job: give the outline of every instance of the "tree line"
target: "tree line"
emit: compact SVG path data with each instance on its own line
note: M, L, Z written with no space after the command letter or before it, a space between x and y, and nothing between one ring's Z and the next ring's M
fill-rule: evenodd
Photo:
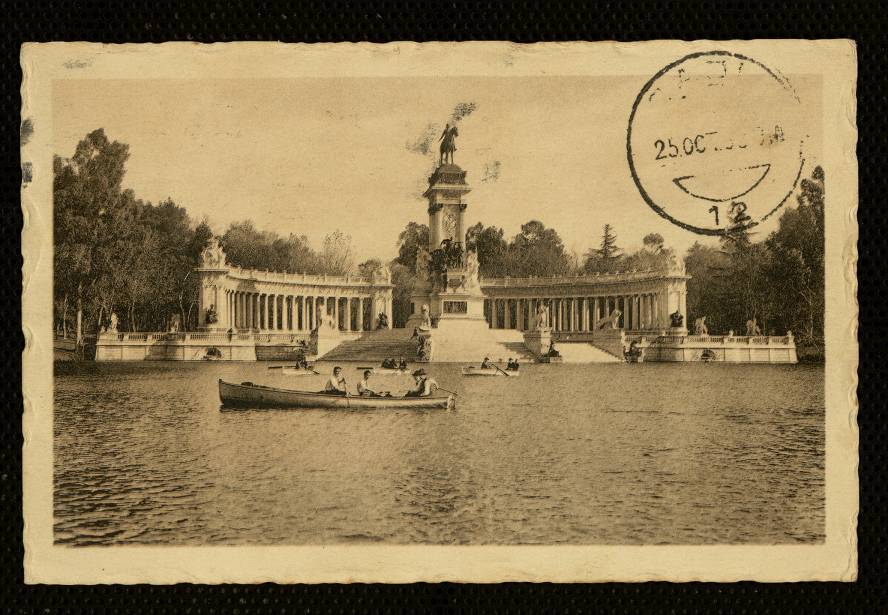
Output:
M97 332L110 324L112 312L117 316L120 331L166 331L174 314L185 330L193 329L197 322L198 278L192 273L213 233L206 220L195 222L184 209L169 198L157 204L138 199L132 190L122 188L130 146L109 139L103 129L96 129L79 142L71 158L54 157L54 315L57 334L82 341L84 334ZM257 230L251 220L232 223L219 238L230 263L244 268L319 274L342 275L355 270L351 238L338 230L325 237L319 250L313 250L304 234L282 237L273 232ZM362 263L357 269L366 271L369 263Z
M790 330L794 333L801 355L823 357L825 292L824 265L824 226L825 180L823 169L819 166L814 169L810 178L803 179L796 195L796 206L784 208L775 230L762 240L756 241L755 233L736 223L722 238L719 246L708 246L697 242L689 249L685 259L687 275L692 276L688 283L687 303L689 320L705 315L710 331L726 333L732 330L739 335L745 333L745 321L756 318L763 332L781 335Z

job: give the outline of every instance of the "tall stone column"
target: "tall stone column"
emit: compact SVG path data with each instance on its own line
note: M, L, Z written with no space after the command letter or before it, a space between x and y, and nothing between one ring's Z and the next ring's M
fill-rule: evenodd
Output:
M511 299L504 299L504 329L512 329L511 308Z
M364 329L364 299L360 297L357 300L357 305L358 309L357 314L357 330L363 333Z
M278 310L279 299L280 295L275 294L270 296L270 308L269 329L275 331L279 328L280 318Z
M649 293L645 295L645 324L648 329L652 328L653 317L652 308L652 297Z
M370 303L370 321L369 326L370 330L374 330L376 328L378 320L378 307L379 299L378 295L374 292L371 296L369 301Z
M385 301L386 305L387 325L387 329L390 330L393 328L393 310L392 299L390 292L386 295L386 299Z

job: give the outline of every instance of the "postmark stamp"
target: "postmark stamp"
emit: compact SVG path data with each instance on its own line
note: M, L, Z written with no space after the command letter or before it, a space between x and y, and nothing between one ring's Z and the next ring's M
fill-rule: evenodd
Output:
M755 59L740 54L715 50L687 55L661 69L643 87L632 106L627 133L627 156L632 177L642 197L655 212L682 228L705 235L723 235L730 229L753 227L769 217L785 203L798 185L804 166L805 129L800 117L800 101L788 79Z

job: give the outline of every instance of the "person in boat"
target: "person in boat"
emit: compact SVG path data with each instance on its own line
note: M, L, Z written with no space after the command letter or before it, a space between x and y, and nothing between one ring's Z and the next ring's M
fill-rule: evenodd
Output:
M357 384L357 391L360 396L369 397L389 397L391 393L385 392L378 392L369 387L369 380L372 375L372 370L365 370L363 373L363 379Z
M492 367L489 361L489 357L485 356L483 360L480 365L480 369L492 369Z
M511 371L518 371L519 369L519 364L517 359L515 359L509 358L507 365L506 370Z
M431 396L435 389L439 388L437 382L433 379L427 376L426 372L422 369L418 369L412 373L416 386L405 394L405 397L427 397Z
M347 395L347 386L345 378L342 375L342 368L338 366L335 366L330 377L327 381L323 392L326 393L336 395Z
M385 369L396 369L396 364L394 359L392 358L387 358L382 362L381 367Z
M408 367L407 361L402 357L399 357L398 369L402 370L406 370Z

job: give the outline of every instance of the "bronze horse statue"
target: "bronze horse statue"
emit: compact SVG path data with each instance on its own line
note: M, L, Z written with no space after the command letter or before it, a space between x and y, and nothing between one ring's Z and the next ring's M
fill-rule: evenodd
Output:
M449 163L453 165L454 161L453 155L456 150L455 139L458 135L458 131L455 125L452 128L448 123L439 139L441 142L439 150L440 153L439 164Z

